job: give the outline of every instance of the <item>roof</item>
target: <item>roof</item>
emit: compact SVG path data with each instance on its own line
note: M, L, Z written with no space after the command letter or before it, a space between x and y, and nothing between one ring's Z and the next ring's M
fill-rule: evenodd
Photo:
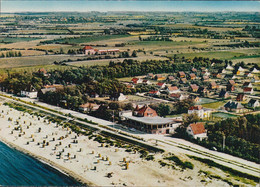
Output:
M123 114L122 116L129 119L139 122L146 124L157 125L159 125L166 124L174 122L172 119L168 118L163 118L158 116L154 117L144 117L128 116Z
M252 89L254 89L250 87L246 87L242 90L245 92L251 92Z
M224 97L227 93L228 95L228 92L224 90L221 90L219 94L220 97Z
M169 92L170 91L174 91L178 90L178 87L176 86L170 86L172 87L168 87Z
M197 76L193 73L191 73L190 76L192 78Z
M197 122L199 123L194 123L189 125L194 135L205 133L206 133L206 131L203 123L201 122Z
M156 115L157 117L157 115L156 111L149 107L150 106L144 105L143 107L139 108L138 105L137 106L134 111L137 111L137 113L143 115L146 111L147 110L151 112L154 112Z
M236 84L234 80L229 80L229 84L234 85Z
M238 101L242 101L245 95L243 93L239 93L237 96L236 100Z
M97 104L93 103L86 103L81 105L78 107L85 108L89 108L99 106Z
M252 83L249 82L244 82L243 87L247 87Z
M150 92L149 90L149 94L155 94L159 92L160 91L155 90L151 90Z
M159 82L157 84L158 86L162 86L166 83Z
M213 86L217 86L216 82L214 81L210 83L212 87Z
M89 50L94 49L90 46L86 46L82 49L85 50Z
M198 70L196 68L192 68L192 71L195 72Z
M170 94L170 97L176 98L180 98L181 96L181 94L180 94L172 93L174 94Z
M200 105L194 105L196 106L192 106L188 109L191 110L200 110L204 108Z
M195 88L195 90L199 88L200 87L195 84L191 84L190 87L194 90Z
M140 79L138 78L132 78L132 80L131 81L135 83Z
M178 72L179 74L180 75L186 76L184 75L186 74L182 71Z
M254 103L258 101L259 100L253 99L252 99L247 103L253 105Z
M236 109L245 108L241 105L242 104L234 101L230 101L228 102L223 106L226 108Z

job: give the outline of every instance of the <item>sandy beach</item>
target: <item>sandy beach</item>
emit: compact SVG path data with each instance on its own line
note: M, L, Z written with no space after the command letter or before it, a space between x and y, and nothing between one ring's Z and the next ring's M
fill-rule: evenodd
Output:
M106 146L94 141L87 136L78 135L70 130L72 129L65 128L55 123L49 121L42 117L38 117L22 112L16 110L2 104L0 106L0 140L15 148L49 164L62 171L83 183L88 185L109 186L203 186L230 186L221 180L215 179L209 179L199 172L201 170L206 170L219 175L225 177L225 173L220 170L200 165L198 161L193 161L194 166L194 170L188 169L184 170L177 167L174 169L168 166L162 167L158 161L163 159L167 153L158 153L154 155L154 160L150 161L140 158L140 153L136 152L126 152L126 148L119 148L112 146ZM182 159L189 159L184 155L177 155Z

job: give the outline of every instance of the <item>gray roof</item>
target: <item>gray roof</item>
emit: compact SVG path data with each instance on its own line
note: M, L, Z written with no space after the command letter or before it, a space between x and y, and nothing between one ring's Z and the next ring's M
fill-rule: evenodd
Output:
M173 119L167 118L157 117L159 116L153 117L144 117L128 116L123 114L122 116L128 119L143 123L145 124L160 125L166 124L174 122Z
M236 102L232 101L230 101L223 106L226 108L237 109L244 108L241 103Z

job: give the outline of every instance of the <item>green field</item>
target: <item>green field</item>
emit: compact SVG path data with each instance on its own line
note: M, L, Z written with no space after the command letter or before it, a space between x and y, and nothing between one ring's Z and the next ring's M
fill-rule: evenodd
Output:
M12 43L21 42L30 41L40 39L42 38L30 37L0 37L0 43Z
M177 54L178 57L180 57L184 56L185 58L192 59L195 57L199 57L208 58L212 59L212 58L225 60L226 59L232 59L236 57L245 56L245 55L246 54L242 53L227 51L223 51L219 52L207 52L193 53L189 53ZM172 57L174 56L172 55L171 55Z
M222 100L224 101L219 101L211 103L203 104L201 105L206 108L217 109L220 107L221 107L228 101L226 100Z
M90 42L106 40L114 39L118 38L129 37L129 35L100 35L98 36L88 36L69 38L56 39L54 40L43 42L44 43L49 43L47 44L55 43L59 43L74 44L78 44Z
M134 42L134 45L147 46L182 46L191 45L203 43L204 42L188 41L182 41L184 42L178 41L138 41Z

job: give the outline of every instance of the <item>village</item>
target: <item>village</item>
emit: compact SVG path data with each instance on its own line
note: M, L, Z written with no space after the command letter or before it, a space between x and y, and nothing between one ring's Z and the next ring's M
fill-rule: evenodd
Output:
M249 68L245 68L236 65L235 67L229 64L222 68L215 69L212 63L210 70L204 67L198 68L193 67L190 71L179 71L175 73L159 74L148 73L147 75L139 76L128 79L130 81L120 80L126 87L131 89L139 86L150 88L150 91L139 93L138 91L135 95L124 95L123 93L115 92L111 94L99 95L95 92L85 93L89 99L86 103L80 105L76 110L86 114L90 114L98 110L102 107L104 102L109 103L115 103L124 104L131 103L130 109L122 110L118 113L118 118L116 122L126 127L133 132L137 130L150 134L174 134L176 128L180 126L183 122L183 115L194 115L198 117L197 121L188 125L186 131L191 137L200 139L207 138L207 131L204 127L204 124L209 122L214 119L232 117L259 112L259 92L254 90L259 84L259 70L252 66ZM188 109L186 113L182 113L178 115L159 116L154 108L149 106L158 103L164 103L166 104L180 102L182 101L193 103ZM60 84L44 85L39 91L31 87L26 90L21 91L20 96L35 99L49 92L59 92L59 90L64 90L64 86ZM90 46L84 46L85 56L116 53L121 52L117 49L101 50L95 49ZM48 76L48 72L43 68L38 70L38 73ZM115 117L113 112L112 120L115 124ZM75 84L66 86L69 87L75 87ZM66 106L66 100L63 105Z

